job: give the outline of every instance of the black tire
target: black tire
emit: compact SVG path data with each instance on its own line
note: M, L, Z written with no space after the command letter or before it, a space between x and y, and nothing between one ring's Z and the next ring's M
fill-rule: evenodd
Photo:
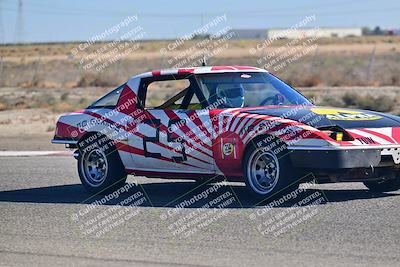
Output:
M389 177L391 179L385 179L380 181L368 182L364 182L364 184L370 191L377 192L387 192L396 191L400 189L400 174L397 173L397 176L394 171L391 176L390 174Z
M119 156L117 149L107 137L99 134L94 134L79 142L79 155L77 164L79 176L82 184L87 191L91 193L109 192L117 189L121 187L125 184L127 176L124 166Z
M266 137L262 139L257 139L251 142L245 152L243 163L243 170L246 186L251 195L258 200L262 200L270 198L272 196L276 197L298 188L300 183L296 177L296 171L291 162L288 152L286 144L277 139L271 139L271 137ZM270 160L270 163L266 165L264 169L254 161L263 156L266 160ZM257 178L257 172L253 170L262 171L266 175L261 179L266 179L269 181L264 181L265 187ZM276 166L277 174L273 175L272 166ZM271 175L277 177L272 181L266 176L270 177Z

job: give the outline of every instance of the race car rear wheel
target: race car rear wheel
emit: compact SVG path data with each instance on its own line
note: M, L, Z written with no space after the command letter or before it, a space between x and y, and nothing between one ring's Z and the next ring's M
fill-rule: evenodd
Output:
M285 144L276 139L271 141L253 141L245 152L243 170L246 186L252 195L259 200L266 199L274 195L279 192L288 191L297 189L299 185L294 177L294 170L287 152Z
M82 140L79 144L78 171L80 179L84 187L88 192L93 193L106 192L114 190L124 185L127 177L125 170L118 153L115 147L110 140L103 136L99 135L92 135L92 136L84 140Z
M376 192L387 192L396 191L400 189L400 175L397 170L397 172L394 171L387 176L389 177L386 177L380 181L366 182L364 182L364 185L370 190Z

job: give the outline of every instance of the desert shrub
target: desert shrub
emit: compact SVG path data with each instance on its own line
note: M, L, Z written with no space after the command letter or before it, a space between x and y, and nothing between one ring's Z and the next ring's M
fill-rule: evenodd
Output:
M331 96L327 96L323 98L322 99L318 104L324 106L341 107L345 106L344 105L343 102L339 99Z
M306 98L310 99L314 99L316 96L314 92L302 92L302 93Z
M88 106L91 104L91 101L84 97L80 97L78 101L75 99L68 99L67 101L59 102L56 103L49 107L52 112L59 113L71 112L74 111L79 110Z
M53 125L51 125L47 127L46 132L51 132L55 131L55 126Z
M342 98L343 101L345 106L348 107L356 106L357 105L357 101L356 100L357 96L354 94L346 93Z
M307 87L311 87L320 85L322 83L321 79L319 75L310 75L312 76L307 76L299 80L298 83L299 83L298 86Z
M3 111L8 109L7 105L5 103L1 102L0 103L0 111Z
M398 75L394 74L395 75L392 75L390 79L391 81L391 85L396 86L400 86L400 79Z
M345 107L353 107L363 109L373 110L383 112L387 112L392 111L395 106L396 103L394 99L390 97L385 95L381 95L376 97L370 96L372 95L363 96L354 94L346 93L342 98Z
M69 98L69 93L67 92L65 93L64 93L60 96L60 100L63 101L67 101Z
M26 108L28 104L28 101L23 96L19 98L15 99L5 96L1 96L0 98L0 102L1 110L6 110L20 108Z
M119 84L114 80L110 78L105 75L89 73L83 73L81 77L77 84L78 87L87 87L91 86L98 87L103 87L116 86Z
M374 98L373 104L372 106L374 110L385 112L387 112L392 111L396 104L394 99L388 96L384 95L380 96L375 99Z
M0 111L7 110L11 108L10 105L10 101L4 96L0 96Z
M1 120L0 123L0 125L8 125L12 123L12 120L10 119L4 119L6 120Z
M64 102L60 103L57 103L51 106L51 110L56 113L58 113L69 112L74 111L74 107L69 103Z
M89 104L89 102L87 98L83 97L82 96L79 100L79 104L83 104L81 105L85 104Z

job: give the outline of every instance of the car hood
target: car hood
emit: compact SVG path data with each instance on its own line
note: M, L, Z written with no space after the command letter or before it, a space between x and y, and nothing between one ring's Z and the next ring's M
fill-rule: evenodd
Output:
M400 117L388 114L365 110L340 108L313 106L271 106L267 107L246 108L240 113L245 113L265 115L284 118L300 122L316 128L336 125L345 129L366 128L396 127L400 127Z

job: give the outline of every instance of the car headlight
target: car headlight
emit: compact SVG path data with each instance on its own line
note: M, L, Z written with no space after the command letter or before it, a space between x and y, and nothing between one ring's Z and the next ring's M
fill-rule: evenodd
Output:
M322 133L326 135L332 139L339 142L342 141L353 141L354 139L351 135L342 128L338 126L324 126L317 129Z

